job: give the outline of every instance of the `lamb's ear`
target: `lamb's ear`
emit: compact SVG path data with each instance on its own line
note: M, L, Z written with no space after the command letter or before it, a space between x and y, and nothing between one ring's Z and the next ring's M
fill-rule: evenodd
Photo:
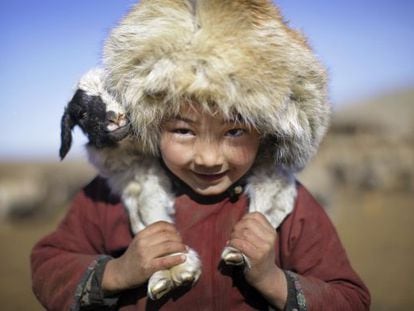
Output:
M61 143L59 153L61 160L63 160L66 155L69 151L72 143L72 130L75 125L69 111L68 107L66 107L63 115L61 121Z

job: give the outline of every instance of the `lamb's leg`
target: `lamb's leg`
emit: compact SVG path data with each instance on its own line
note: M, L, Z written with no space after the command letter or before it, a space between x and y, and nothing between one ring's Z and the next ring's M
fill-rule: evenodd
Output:
M135 234L145 228L140 218L137 209L138 203L138 198L142 190L142 188L140 184L136 182L130 182L125 188L122 195L122 199L125 206L128 212L130 221L131 229L135 236Z

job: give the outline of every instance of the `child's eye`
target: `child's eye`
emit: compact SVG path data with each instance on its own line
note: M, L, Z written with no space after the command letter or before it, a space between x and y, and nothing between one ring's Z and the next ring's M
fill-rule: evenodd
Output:
M176 128L172 130L173 133L181 135L193 135L193 133L190 129L184 128Z
M233 128L235 129L231 129L226 132L226 136L235 137L239 137L245 134L246 132L246 130L241 128Z

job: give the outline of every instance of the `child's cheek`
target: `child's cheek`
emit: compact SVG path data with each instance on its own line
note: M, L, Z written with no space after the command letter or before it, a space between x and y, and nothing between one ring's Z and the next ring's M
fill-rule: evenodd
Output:
M255 160L257 153L258 146L247 144L246 145L236 146L229 146L225 148L225 151L226 157L230 163L234 166L248 166L252 165Z
M164 135L162 139L161 138L160 149L161 155L165 162L170 165L179 166L184 165L191 160L192 149L191 145L187 142L179 138L175 137L175 135Z

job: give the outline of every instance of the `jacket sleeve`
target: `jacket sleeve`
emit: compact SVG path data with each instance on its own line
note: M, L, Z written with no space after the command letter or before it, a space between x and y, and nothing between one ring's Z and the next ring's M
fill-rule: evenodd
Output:
M101 261L105 250L104 236L100 225L105 222L105 204L93 199L89 192L93 189L100 190L95 187L93 182L75 197L68 212L55 231L42 239L34 246L31 256L32 285L34 294L47 310L66 310L79 308L82 289L79 284L85 283L97 264Z
M323 209L303 187L299 186L298 197L294 212L288 218L281 233L286 241L281 243L283 269L289 270L288 276L293 280L298 304L301 310L369 310L370 302L370 295L367 288L351 266L335 228Z

